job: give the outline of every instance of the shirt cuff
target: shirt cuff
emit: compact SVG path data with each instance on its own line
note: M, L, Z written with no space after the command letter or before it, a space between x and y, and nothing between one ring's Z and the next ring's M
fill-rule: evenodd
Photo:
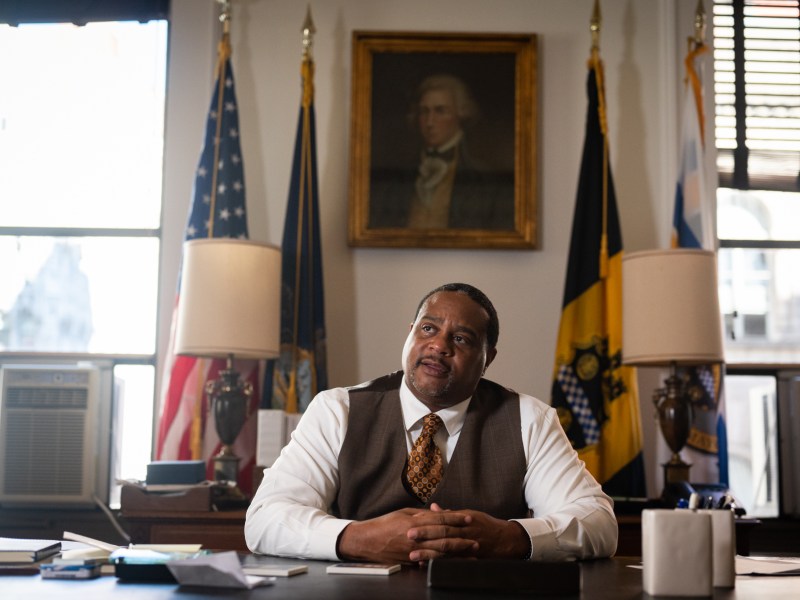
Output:
M533 556L533 537L529 529L525 524L525 521L532 521L532 519L510 519L520 524L528 537L528 552L524 559L525 560L531 560Z
M524 528L528 535L530 540L530 553L527 560L541 560L545 557L553 554L557 549L557 541L554 533L542 520L534 518L527 518L525 519L512 519L517 522Z
M308 540L308 555L315 558L319 558L325 560L339 560L337 553L337 543L341 533L352 521L343 519L330 518L326 520L314 529L313 533Z

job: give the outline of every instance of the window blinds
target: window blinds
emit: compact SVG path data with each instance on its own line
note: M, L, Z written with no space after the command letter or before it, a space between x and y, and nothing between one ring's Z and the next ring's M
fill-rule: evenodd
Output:
M800 191L800 169L800 13L797 0L715 0L713 21L714 33L716 132L720 186L741 189L758 189L788 191Z

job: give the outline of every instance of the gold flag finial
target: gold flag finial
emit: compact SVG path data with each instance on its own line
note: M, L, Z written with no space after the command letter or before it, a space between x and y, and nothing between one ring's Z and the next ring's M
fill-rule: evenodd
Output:
M308 5L305 19L302 27L303 41L303 57L310 57L313 44L313 36L316 32L316 30L311 15L310 5Z
M707 25L707 20L703 0L698 0L694 21L694 36L693 40L695 47L698 47L704 45L705 41Z
M592 49L594 50L599 49L599 40L601 24L601 15L600 11L599 0L595 0L594 7L590 23L590 28L592 40Z
M221 11L219 19L222 24L223 28L223 34L227 36L230 32L231 8L231 0L216 0L220 5L220 9Z

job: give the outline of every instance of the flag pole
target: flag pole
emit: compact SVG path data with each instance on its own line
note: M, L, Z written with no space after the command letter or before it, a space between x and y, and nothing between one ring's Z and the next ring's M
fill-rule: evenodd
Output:
M230 36L231 4L230 0L216 0L220 5L220 15L219 19L222 24L223 32L218 47L218 53L216 71L218 90L218 97L217 114L221 115L224 109L223 98L223 91L226 84L225 70L227 62L231 55ZM213 237L213 228L217 195L217 183L219 172L219 159L220 145L217 141L214 145L214 162L212 166L212 184L210 192L210 214L209 237ZM222 119L218 118L216 122L216 141L220 140Z
M315 28L309 6L302 25L301 98L282 244L283 249L281 315L281 356L266 368L263 405L282 410L289 414L303 412L317 392L327 388L325 348L324 304L318 196L314 107L314 63L312 55Z
M230 0L216 0L220 7L220 14L219 19L223 26L223 32L218 47L218 53L215 71L218 88L218 100L216 110L218 115L222 115L223 105L223 91L225 83L225 64L231 53L229 39L231 11ZM206 369L197 369L197 389L196 396L199 400L194 405L193 416L189 442L193 459L202 458L203 432L203 404ZM219 168L220 140L222 117L216 119L216 128L214 150L214 157L211 176L212 180L209 199L210 205L208 227L208 238L214 237L214 223L216 208ZM207 359L199 358L200 362Z
M694 49L705 44L707 25L707 19L705 9L703 4L703 0L698 0L695 13L694 28L694 36L692 41L694 42Z
M601 280L606 279L608 275L608 238L607 234L608 202L608 183L607 179L608 167L608 159L607 124L602 64L599 52L599 43L602 18L600 10L599 0L595 0L592 16L590 22L590 29L592 42L591 51L590 65L595 74L597 84L599 101L598 105L600 124L603 141L602 209L602 219L599 258L599 275Z
M700 78L695 67L696 58L702 54L708 51L705 41L707 24L706 14L703 4L703 0L698 0L694 21L694 35L688 38L688 44L689 48L685 61L687 84L691 86L695 102L697 109L698 121L701 142L705 147L705 123L704 110L702 98L703 97Z
M313 36L316 31L311 15L310 6L307 6L307 12L301 29L303 38L302 43L303 48L301 69L302 87L302 125L300 173L300 189L310 192L310 186L307 180L310 175L310 147L308 137L310 133L309 116L309 108L313 100ZM298 349L301 292L302 284L301 278L302 260L297 260L295 264L293 322L293 343L288 385L286 391L285 410L291 413L298 412L297 370L299 347ZM298 211L296 242L296 257L303 256L302 243L311 243L310 236L304 235L303 228L304 221L303 212L305 207L304 196L301 190Z

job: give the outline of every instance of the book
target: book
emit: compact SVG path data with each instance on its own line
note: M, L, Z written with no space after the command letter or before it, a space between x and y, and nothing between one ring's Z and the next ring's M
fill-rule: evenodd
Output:
M256 576L270 576L287 577L309 572L307 565L294 565L266 564L264 565L246 565L242 567L242 571L247 575Z
M81 565L61 564L47 563L40 566L41 575L43 579L67 579L78 580L93 579L99 577L101 573L101 567L99 564L91 565Z
M327 567L326 572L329 574L348 574L371 575L388 575L400 571L402 565L398 564L362 563L337 563Z
M75 565L94 565L107 564L110 552L99 548L90 547L66 549L63 543L61 554L52 559L52 564Z
M86 552L92 551L96 553L96 556L108 558L111 553L123 549L123 547L108 543L89 537L65 531L64 536L65 540L75 541L92 547L81 551ZM202 544L161 544L157 543L153 544L138 544L130 543L127 549L134 550L152 550L157 552L170 553L178 552L189 553L199 552L202 548ZM78 552L78 550L68 552ZM105 552L104 556L101 552Z
M55 540L28 539L0 537L0 563L31 563L36 562L60 552L62 542Z
M79 542L85 544L94 548L98 548L107 551L109 554L114 551L120 549L120 546L104 542L96 539L71 532L65 531L63 535L64 540Z

